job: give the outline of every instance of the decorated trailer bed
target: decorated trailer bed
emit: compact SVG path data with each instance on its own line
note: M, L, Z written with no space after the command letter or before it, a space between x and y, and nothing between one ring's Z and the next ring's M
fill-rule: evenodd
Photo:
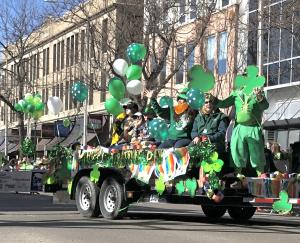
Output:
M280 213L288 213L292 210L296 211L300 209L299 188L299 182L296 174L290 178L246 178L243 184L247 184L242 188L234 189L230 186L240 178L222 176L222 167L224 163L219 157L212 145L207 143L191 148L160 150L154 148L142 149L129 149L118 151L99 148L82 152L79 157L79 170L72 168L73 176L69 189L71 199L75 199L78 210L84 217L96 217L100 215L109 219L122 218L127 212L128 206L137 202L162 202L201 205L203 212L207 217L216 218L222 217L227 211L234 220L249 220L256 211L257 207L264 207L271 208ZM201 178L201 169L205 174L205 179Z

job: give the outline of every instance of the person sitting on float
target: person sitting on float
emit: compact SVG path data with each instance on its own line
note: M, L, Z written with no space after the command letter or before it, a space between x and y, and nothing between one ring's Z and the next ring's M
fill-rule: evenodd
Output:
M168 139L159 145L159 148L172 148L170 147L178 148L187 146L191 143L191 139L190 134L192 129L193 121L195 116L195 112L189 107L186 101L187 97L186 94L189 89L185 88L180 91L177 97L177 104L174 108L175 113L174 117L176 130L176 136L171 139ZM159 116L166 120L170 120L170 112L169 108L161 108L156 99L152 97L154 92L146 90L143 94L150 100L150 104L152 108L156 113Z
M138 110L138 104L132 102L128 104L123 106L125 110L125 113L121 113L117 118L114 123L113 127L113 131L111 148L120 149L122 149L123 146L127 144L127 145L130 144L132 136L132 131L135 125L134 124L133 114L134 114L139 111Z

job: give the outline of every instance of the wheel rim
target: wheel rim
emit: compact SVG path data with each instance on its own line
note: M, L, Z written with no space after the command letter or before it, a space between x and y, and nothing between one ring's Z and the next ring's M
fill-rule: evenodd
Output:
M80 193L80 205L83 210L88 210L90 208L91 204L91 188L89 186L85 185L82 189Z
M117 194L116 188L112 186L109 186L106 191L105 194L104 202L104 206L107 212L111 213L115 210L116 206L116 202Z

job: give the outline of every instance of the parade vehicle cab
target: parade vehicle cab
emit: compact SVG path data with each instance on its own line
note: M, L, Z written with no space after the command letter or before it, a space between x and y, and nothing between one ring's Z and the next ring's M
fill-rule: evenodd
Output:
M243 182L244 186L240 188L231 188L232 183L240 180L239 178L222 176L221 172L223 161L218 159L218 155L209 143L197 145L190 148L168 149L163 150L154 148L143 149L139 148L129 148L117 151L104 148L99 148L83 151L79 157L79 169L73 172L73 178L68 188L71 199L75 200L79 212L85 217L96 217L101 214L104 218L111 219L121 218L126 215L129 206L138 202L162 202L200 205L205 215L210 218L220 218L227 212L233 220L244 221L249 219L255 214L257 207L271 208L280 213L288 213L292 210L297 211L300 205L299 192L299 176L295 175L288 177L284 175L276 175L277 178L246 178ZM200 167L204 170L206 175L204 179L199 177Z

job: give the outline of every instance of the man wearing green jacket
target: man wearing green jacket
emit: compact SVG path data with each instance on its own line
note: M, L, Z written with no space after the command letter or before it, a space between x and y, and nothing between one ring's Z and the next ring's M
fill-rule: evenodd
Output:
M269 105L261 89L256 88L250 95L246 95L242 90L233 91L231 95L224 100L219 100L217 104L217 108L226 108L234 105L236 110L236 116L235 118L236 122L232 134L230 147L233 160L236 167L237 167L236 171L239 175L244 167L245 168L248 160L250 160L251 166L256 169L258 176L262 174L266 163L264 151L264 142L261 125L263 112L269 107Z
M226 131L228 124L228 119L226 115L215 108L215 97L208 93L205 93L205 101L204 105L195 119L193 124L193 128L191 134L191 138L193 139L193 143L196 144L199 142L208 141L216 145L217 153L221 154L225 152L225 137Z

